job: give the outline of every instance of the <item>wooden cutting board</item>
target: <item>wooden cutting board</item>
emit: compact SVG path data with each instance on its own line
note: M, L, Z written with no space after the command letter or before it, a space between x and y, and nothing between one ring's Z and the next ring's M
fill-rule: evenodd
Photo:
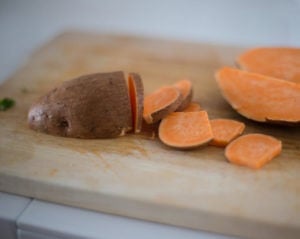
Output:
M256 123L243 118L233 111L220 95L214 79L214 71L224 65L234 65L234 59L243 49L233 47L150 39L122 36L100 35L81 32L68 32L57 37L35 52L25 65L0 86L0 97L8 96L16 99L16 106L5 112L0 112L0 190L54 202L110 213L192 228L254 238L300 238L300 127L281 127ZM61 82L85 73L115 71L116 70L132 71L140 73L144 81L146 93L166 84L171 84L185 77L189 78L194 83L194 98L208 111L210 118L223 117L237 119L247 123L246 133L259 132L270 134L283 141L283 153L259 171L229 164L225 158L223 149L210 146L188 151L173 150L163 145L157 138L153 139L150 134L132 135L110 140L85 140L57 137L36 132L28 129L26 121L28 109L33 100Z

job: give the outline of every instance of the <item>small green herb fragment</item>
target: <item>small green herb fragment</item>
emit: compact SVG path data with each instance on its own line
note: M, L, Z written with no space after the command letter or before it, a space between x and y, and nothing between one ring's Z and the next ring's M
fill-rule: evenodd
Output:
M0 100L0 111L4 111L14 106L15 102L13 99L9 98L4 98Z

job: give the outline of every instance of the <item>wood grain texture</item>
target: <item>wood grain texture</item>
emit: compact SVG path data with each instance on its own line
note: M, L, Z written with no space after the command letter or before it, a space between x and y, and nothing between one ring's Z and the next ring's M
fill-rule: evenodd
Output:
M74 206L170 224L253 238L299 238L300 232L300 127L288 127L260 124L244 119L231 109L221 96L214 79L214 71L224 65L234 65L234 59L243 50L235 47L170 41L121 36L101 35L83 32L68 32L59 36L34 53L27 63L9 79L0 86L0 97L8 96L16 99L16 106L5 112L0 112L0 190ZM31 103L38 97L63 81L87 73L114 71L139 72L144 80L146 94L165 84L172 84L186 76L194 83L194 97L208 113L211 119L219 117L226 117L243 121L246 125L246 132L268 133L283 141L283 153L259 171L233 165L227 162L222 149L211 146L188 151L173 150L165 146L157 139L152 139L143 135L130 135L116 139L104 140L85 140L57 137L36 132L29 129L26 122L27 112Z

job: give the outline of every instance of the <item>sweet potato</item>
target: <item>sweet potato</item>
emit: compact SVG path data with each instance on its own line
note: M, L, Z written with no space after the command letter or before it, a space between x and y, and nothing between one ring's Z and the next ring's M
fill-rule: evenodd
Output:
M213 139L209 144L211 145L223 147L225 146L230 142L237 137L242 134L245 128L245 124L241 122L234 120L229 119L225 119L219 118L221 119L214 119L210 120L211 128L212 126L212 131L214 136Z
M247 135L241 136L236 139L229 144L226 148L225 153L226 158L232 163L240 165L249 167L254 169L258 169L260 168L275 157L280 154L282 147L281 141L280 141L273 137L267 135L261 134L249 134Z
M152 93L146 96L144 100L144 110L143 117L145 121L149 124L158 122L159 121L170 113L175 111L181 103L182 101L182 97L180 92L176 87L170 86L165 86L160 88Z
M180 92L182 96L182 101L181 103L176 110L177 111L182 111L188 106L191 101L193 96L193 92L192 85L191 81L184 79L185 80L181 80L174 84L174 85Z
M129 73L128 79L128 83L129 93L131 101L132 116L133 124L133 128L135 133L140 133L142 127L143 115L143 109L144 93L144 89L142 80L139 74L135 73Z
M187 107L182 110L184 112L193 112L202 110L201 106L197 103L195 102L191 102Z
M251 49L245 52L238 57L237 62L241 69L273 77L292 81L300 83L300 48L274 47L266 47L260 48Z
M219 87L224 97L235 110L244 116L255 121L291 124L299 123L300 119L300 84L288 81L270 77L254 73L251 73L227 67L224 67L219 70L216 75L216 79Z
M213 136L208 116L206 111L200 111L196 112L174 112L170 114L162 120L159 126L159 137L162 142L168 146L180 149L185 149L197 147L205 144L212 140Z
M92 74L79 77L69 81L64 82L58 87L52 90L33 104L28 113L28 120L30 128L50 134L69 137L84 138L110 138L123 135L132 129L132 116L130 100L126 80L122 71L117 72Z

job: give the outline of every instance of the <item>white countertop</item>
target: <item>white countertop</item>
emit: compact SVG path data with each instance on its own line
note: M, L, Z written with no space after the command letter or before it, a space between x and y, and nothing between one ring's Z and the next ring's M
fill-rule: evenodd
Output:
M83 238L92 239L101 238L105 239L124 238L128 238L163 239L167 238L178 239L182 238L189 239L206 239L210 238L221 239L227 239L232 238L225 236L166 225L118 216L95 212L87 210L45 202L34 199L18 196L0 192L0 234L1 238L42 239L60 239Z
M139 1L105 0L71 1L61 0L47 1L29 0L25 1L3 0L0 4L0 82L6 79L25 61L35 48L41 45L50 38L67 29L81 29L94 31L130 34L193 41L252 46L265 45L300 46L300 0L273 1L263 0L244 1L234 0L223 1L211 0L200 1L194 0L165 0ZM0 238L21 238L25 239L46 238L143 238L227 238L224 236L175 227L149 222L110 215L29 199L0 192Z

